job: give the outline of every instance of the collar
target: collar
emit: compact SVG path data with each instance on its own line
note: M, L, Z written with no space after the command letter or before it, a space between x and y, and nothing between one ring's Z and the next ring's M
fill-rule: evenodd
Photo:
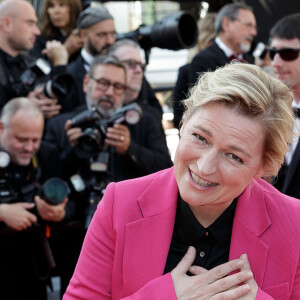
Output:
M216 43L223 51L228 58L232 56L233 55L237 56L240 60L241 59L243 58L242 54L238 54L238 55L229 48L220 38L221 37L216 37L215 40Z
M11 63L18 62L23 62L24 60L24 58L22 54L18 54L18 55L14 57L10 55L6 52L0 48L0 52L3 56L5 60Z
M89 68L89 67L92 62L94 58L94 56L93 56L87 52L84 48L82 48L81 53L81 55L85 63L85 67L88 72Z
M234 199L230 205L218 218L213 224L206 228L201 225L193 214L188 204L179 196L176 218L176 222L180 224L179 228L180 234L182 239L195 244L200 240L203 235L207 232L212 235L217 242L222 245L226 245L226 243L230 243L233 222L237 200L239 198Z
M295 98L294 100L293 98L292 107L293 108L300 108L300 102L296 102Z

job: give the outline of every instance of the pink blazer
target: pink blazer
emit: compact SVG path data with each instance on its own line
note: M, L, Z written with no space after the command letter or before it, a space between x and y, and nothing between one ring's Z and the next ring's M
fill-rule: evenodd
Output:
M174 170L171 168L145 177L109 185L90 226L75 271L63 300L85 299L90 300L114 299L141 300L153 299L172 300L176 297L170 273L163 274L172 236L175 218L178 189L174 175ZM300 241L300 200L291 198L280 193L270 185L262 180L256 180L248 187L239 198L234 219L230 251L230 259L238 258L242 253L247 253L254 276L259 288L257 299L262 300L276 299L281 300L300 300L300 274L299 263Z

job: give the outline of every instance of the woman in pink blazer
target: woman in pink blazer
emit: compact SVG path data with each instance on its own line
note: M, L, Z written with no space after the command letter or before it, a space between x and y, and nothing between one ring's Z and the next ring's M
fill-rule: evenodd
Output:
M292 94L287 87L255 66L236 63L203 75L186 101L186 109L180 133L181 137L176 154L173 168L141 178L109 185L89 228L75 272L63 300L84 299L203 299L277 300L300 299L300 273L299 268L300 238L300 201L281 194L260 177L276 175L281 165L290 140L294 120L291 109ZM223 237L224 228L229 228L229 237L222 245L209 243L204 252L205 237L218 236L218 229ZM205 233L199 242L193 242L199 233L189 224L195 224ZM206 256L208 262L201 262ZM179 234L183 229L184 235Z

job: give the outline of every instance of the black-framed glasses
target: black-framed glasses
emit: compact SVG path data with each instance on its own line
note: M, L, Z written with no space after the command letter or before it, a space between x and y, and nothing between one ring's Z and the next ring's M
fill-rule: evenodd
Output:
M126 87L126 86L120 83L114 82L110 82L109 80L102 78L100 78L98 79L92 76L91 75L91 79L95 81L97 83L97 87L102 91L104 91L104 92L108 90L111 85L113 88L113 90L116 95L120 95L121 94L125 91Z
M278 49L274 48L270 48L268 49L269 55L271 60L273 60L276 54L278 53L281 59L285 61L292 61L296 60L299 56L300 49L292 48L284 48Z
M130 59L126 60L122 60L121 62L127 65L130 69L135 70L137 66L141 66L139 67L143 70L145 69L145 65L141 62Z

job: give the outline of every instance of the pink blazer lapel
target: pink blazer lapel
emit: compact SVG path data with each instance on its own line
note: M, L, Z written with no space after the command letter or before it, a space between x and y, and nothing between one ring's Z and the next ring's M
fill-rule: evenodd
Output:
M140 220L127 224L125 238L123 268L123 277L124 285L130 290L134 291L143 286L151 280L163 274L165 264L171 241L176 213L178 189L174 176L173 168L169 171L162 174L155 180L138 200L141 211L143 216Z
M229 260L240 257L244 253L248 254L249 261L256 281L260 287L262 285L269 248L260 238L260 235L264 233L267 228L271 225L271 222L267 210L263 194L261 190L257 188L257 183L253 181L253 186L249 188L249 186L240 197L237 204L232 233Z

